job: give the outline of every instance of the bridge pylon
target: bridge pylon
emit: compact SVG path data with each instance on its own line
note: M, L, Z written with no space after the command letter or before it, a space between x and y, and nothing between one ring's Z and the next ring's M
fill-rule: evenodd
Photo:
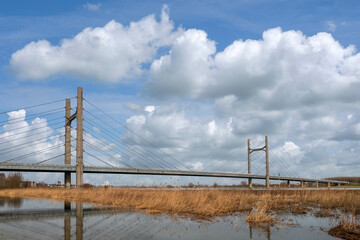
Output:
M76 187L78 188L82 188L83 186L83 89L79 86L77 89L77 108L76 112L77 124L76 133L77 131L76 150Z
M71 165L71 119L70 121L71 115L71 101L70 99L66 99L65 114L65 165ZM64 175L65 175L64 178L65 187L68 189L72 188L71 187L71 173L69 172L65 172Z
M248 174L251 174L251 153L257 151L265 151L266 167L266 188L270 188L270 184L269 165L269 155L268 140L268 136L265 136L265 146L261 148L253 148L253 150L250 146L250 139L248 139ZM252 178L249 177L248 179L249 187L250 188L252 188Z
M248 174L251 174L251 152L250 143L250 139L248 139ZM248 185L251 190L252 188L252 178L248 178Z
M65 124L65 165L71 165L71 124L74 119L78 120L77 121L76 134L76 188L82 188L83 184L83 90L80 86L77 89L77 103L76 112L71 116L71 104L70 99L66 99ZM65 185L67 189L71 187L71 172L65 172Z

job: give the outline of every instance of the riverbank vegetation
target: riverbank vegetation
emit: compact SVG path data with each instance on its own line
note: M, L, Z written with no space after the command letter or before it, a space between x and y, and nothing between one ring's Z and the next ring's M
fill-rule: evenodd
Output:
M69 190L65 189L33 188L25 189L6 189L0 190L0 196L9 197L42 198L70 201L74 202L78 201L128 209L143 210L149 212L165 212L182 214L183 213L209 217L227 214L242 211L250 211L260 202L266 203L267 207L267 211L278 211L282 210L289 211L293 213L306 213L309 209L334 210L345 212L354 212L357 216L360 212L360 191L352 190L261 190L254 191L250 190L166 190L120 188L98 189L73 189Z

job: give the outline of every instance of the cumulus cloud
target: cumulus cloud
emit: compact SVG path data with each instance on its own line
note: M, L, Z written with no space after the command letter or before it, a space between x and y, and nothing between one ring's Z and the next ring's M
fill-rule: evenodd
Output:
M63 162L64 158L60 156L64 153L63 145L64 141L60 136L58 131L51 128L45 118L36 118L29 122L25 120L27 111L23 110L8 112L8 120L2 127L0 131L0 145L1 161L20 162L34 163L41 162L45 160ZM48 174L41 174L37 173L36 175L39 181L44 180L49 180ZM31 176L28 173L27 176ZM31 175L35 177L35 174ZM53 158L57 156L60 157Z
M25 109L8 113L8 122L2 127L2 131L0 133L0 140L3 160L15 159L14 162L20 156L50 148L62 142L59 136L51 137L54 131L51 127L49 127L46 119L42 118L36 118L29 123L25 121L26 113ZM32 160L32 162L40 161L61 154L58 148L45 152L41 152L29 158L19 159L21 160L28 161ZM45 138L49 141L44 141ZM31 146L26 145L27 143Z
M153 62L150 70L152 77L146 88L155 95L183 95L193 97L199 96L207 84L207 73L209 69L210 56L215 53L215 42L208 39L206 34L203 30L189 29L178 37L173 43L170 54L163 56L159 59Z
M127 127L134 129L149 141L165 151L169 154L185 164L191 169L225 171L247 172L247 139L251 138L251 146L255 148L264 146L264 135L269 134L270 154L270 174L277 175L282 175L314 177L326 177L336 175L352 175L356 174L355 168L359 166L356 155L360 149L358 141L343 140L339 141L330 139L337 132L332 129L344 127L336 119L320 117L301 126L305 129L299 130L296 121L285 120L279 124L255 115L254 120L238 115L233 117L216 119L197 118L187 114L179 107L161 111L163 105L149 113L144 113L130 117L127 121ZM252 156L252 172L258 174L265 174L265 152L255 152ZM359 123L353 125L353 131L360 131ZM126 132L128 136L136 139L132 132ZM266 130L279 127L279 130ZM141 143L141 139L137 139L137 143ZM315 126L310 126L311 122Z
M150 70L151 76L148 89L155 95L168 95L189 96L195 98L214 98L232 95L245 99L256 96L275 107L283 107L304 104L310 104L337 99L344 101L352 101L359 98L354 89L359 89L360 79L359 71L360 55L356 51L354 46L343 47L329 33L319 33L313 36L306 36L299 31L283 31L278 27L264 32L261 40L236 40L222 51L215 54L215 43L209 39L203 31L190 29L176 39L169 54L153 62ZM288 101L281 101L286 97Z
M313 36L307 36L299 31L283 31L278 27L264 32L261 40L236 40L221 52L215 53L215 43L208 38L204 31L191 29L186 31L176 39L168 55L161 57L153 62L150 71L150 79L145 87L151 93L155 96L184 96L196 99L215 99L214 109L219 118L232 118L232 133L236 135L270 135L283 141L294 140L303 142L324 139L342 141L359 139L358 128L359 118L353 113L358 111L357 103L360 99L360 72L358 68L360 61L360 55L353 46L343 47L329 33L319 33ZM217 121L207 123L210 134L215 129Z
M297 162L298 164L303 157L304 153L301 151L299 146L294 143L290 141L286 142L283 145L276 148L274 149L276 150L280 153L285 155L284 158L287 159L291 159Z
M51 123L49 124L47 119L38 117L30 121L26 119L26 110L20 110L14 111L8 113L8 118L6 123L1 124L3 129L0 129L0 149L1 161L6 161L18 163L27 163L64 164L64 134L63 121L57 122L54 126L54 122L50 119ZM109 152L118 146L103 138L98 138L85 131L84 136L85 143L84 146L85 151L84 156L85 165L105 165L105 162L115 166L125 166L122 160L121 154L116 154L100 155L104 152ZM33 173L24 175L28 179L39 181L45 181L49 183L55 182L55 179L61 179L62 174L53 174ZM101 132L99 128L93 127L93 132L99 136ZM76 130L73 129L71 135L76 137ZM72 164L75 165L75 159L73 156ZM72 146L77 146L73 141ZM73 153L75 148L71 148ZM100 157L103 161L99 161Z
M125 26L113 20L108 23L103 27L91 28L87 28L71 39L63 39L59 45L52 45L48 40L41 40L27 44L24 48L19 50L12 55L10 61L10 65L14 74L20 78L35 80L44 79L56 75L70 75L78 77L114 83L127 80L135 77L139 77L142 73L142 64L147 63L152 61L158 48L170 44L177 32L173 32L174 25L169 19L168 10L167 6L163 6L160 21L156 20L154 15L150 15L136 22L131 22L129 26Z
M184 164L192 168L211 167L214 160L223 161L233 161L235 152L247 150L238 146L240 145L244 146L245 141L240 141L241 136L237 136L232 133L232 120L220 121L199 119L187 115L184 110L178 107L167 108L166 106L162 106L149 113L145 113L133 116L127 119L126 126L133 131L126 133L127 137L134 139L137 143L146 145L146 142L139 138L134 132L139 133L150 142L178 160Z

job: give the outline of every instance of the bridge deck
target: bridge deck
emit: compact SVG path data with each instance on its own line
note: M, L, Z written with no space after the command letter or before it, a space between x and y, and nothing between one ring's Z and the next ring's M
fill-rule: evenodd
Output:
M83 173L121 174L129 174L152 175L160 175L183 176L209 177L238 178L266 179L266 175L250 174L242 173L220 172L195 171L187 170L154 169L138 168L107 167L104 166L84 166ZM72 165L41 164L17 163L0 163L0 171L28 172L69 172L76 173L76 166ZM270 175L270 180L282 180L312 182L326 183L341 184L348 184L348 182L332 180L317 179L283 176Z

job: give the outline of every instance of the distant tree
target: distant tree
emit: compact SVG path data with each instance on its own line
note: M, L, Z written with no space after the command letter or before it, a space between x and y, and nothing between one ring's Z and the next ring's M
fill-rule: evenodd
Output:
M194 186L194 184L193 183L189 183L188 186L189 188L193 188Z
M215 183L213 185L214 188L218 187L218 185L219 184Z
M23 176L19 173L12 173L8 175L5 181L5 187L8 188L19 188L21 183L23 180Z
M6 180L6 175L3 173L1 173L0 176L0 188L5 188Z
M20 186L20 184L23 180L23 175L22 177L21 173L10 173L7 178L8 184L9 184L9 188L19 188Z

